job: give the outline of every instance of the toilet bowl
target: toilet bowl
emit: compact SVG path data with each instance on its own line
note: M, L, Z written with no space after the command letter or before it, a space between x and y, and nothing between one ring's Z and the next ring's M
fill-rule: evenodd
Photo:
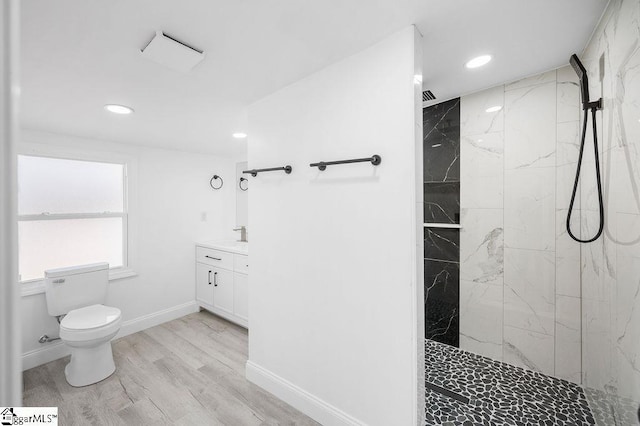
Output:
M122 322L121 311L117 308L104 305L107 296L109 267L107 263L99 263L45 271L45 290L48 310L49 314L58 318L60 325L60 339L71 348L71 360L65 368L65 374L68 384L77 387L86 386L103 380L113 374L116 368L112 354L111 341L119 331Z
M113 359L111 341L119 331L121 323L121 313L119 309L98 304L70 311L60 322L60 339L71 348L71 361L65 368L65 375L69 385L77 387L86 386L103 380L115 372L116 367Z

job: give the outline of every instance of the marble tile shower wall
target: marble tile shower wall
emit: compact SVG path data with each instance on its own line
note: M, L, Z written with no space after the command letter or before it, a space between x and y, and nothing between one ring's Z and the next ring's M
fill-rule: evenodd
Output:
M461 98L461 137L460 348L577 382L604 395L618 424L638 424L634 414L640 401L640 0L612 0L581 58L590 77L592 99L603 98L605 108L597 115L606 218L604 236L592 244L577 244L569 238L564 228L578 154L580 114L577 80L572 70L567 67ZM583 237L592 236L598 228L598 209L592 140L588 135L580 185L572 225ZM484 111L493 105L504 105L501 111L491 114Z
M461 98L461 157L460 310L460 348L579 383L581 371L580 297L580 246L568 240L564 224L578 151L579 92L575 75L569 66ZM492 106L503 106L499 112L485 112Z
M604 109L598 114L600 147L606 216L604 236L596 242L582 247L581 266L583 293L583 381L586 386L606 392L619 424L637 424L634 413L640 402L640 0L612 0L582 58L591 78L591 98L603 97ZM585 234L592 235L598 227L597 195L595 191L593 155L590 151L585 159L585 172L588 177L583 181L581 191L583 215L582 229Z

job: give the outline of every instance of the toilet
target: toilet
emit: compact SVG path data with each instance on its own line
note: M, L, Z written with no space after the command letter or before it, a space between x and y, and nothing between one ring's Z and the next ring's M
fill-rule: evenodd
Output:
M108 286L109 263L98 263L94 264L55 269L45 271L45 288L48 313L58 318L60 325L60 339L71 348L71 361L65 367L66 380L71 386L80 387L96 383L110 376L116 369L112 354L111 341L119 331L121 324L121 313L118 308L105 306Z

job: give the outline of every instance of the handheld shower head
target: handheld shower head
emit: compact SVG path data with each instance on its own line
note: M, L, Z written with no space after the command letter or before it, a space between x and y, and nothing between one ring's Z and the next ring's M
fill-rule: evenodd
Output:
M586 70L583 65L580 61L577 55L573 54L570 58L570 63L580 80L580 84L581 98L584 110L588 109L589 101L589 95L588 78Z
M573 54L570 58L570 63L580 80L580 85L583 108L583 125L581 135L581 141L575 179L566 221L566 228L570 237L576 241L582 243L589 243L598 239L603 232L605 220L604 205L601 181L598 144L597 137L596 112L602 108L602 98L592 102L589 99L588 78L586 70L580 61L577 55ZM571 217L579 182L586 137L588 115L588 111L591 112L593 127L593 139L597 188L599 205L599 228L595 235L590 238L582 239L574 235L571 229Z

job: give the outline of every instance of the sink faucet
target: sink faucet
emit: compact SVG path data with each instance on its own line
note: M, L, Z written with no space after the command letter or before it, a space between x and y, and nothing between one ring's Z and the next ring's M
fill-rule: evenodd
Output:
M242 226L239 228L234 229L234 231L240 231L241 233L241 239L238 241L243 242L248 242L247 237L247 230L245 226Z

